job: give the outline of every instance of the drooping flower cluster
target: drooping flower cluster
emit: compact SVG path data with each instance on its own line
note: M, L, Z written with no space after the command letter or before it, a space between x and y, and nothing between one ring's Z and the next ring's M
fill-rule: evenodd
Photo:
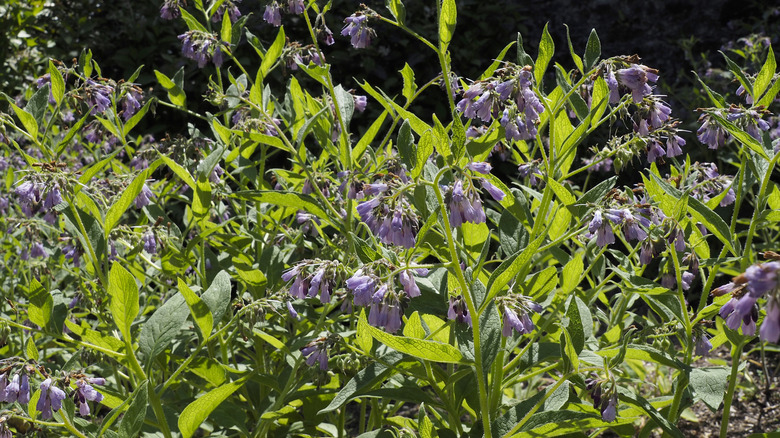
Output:
M122 101L122 116L125 121L128 121L141 107L141 101L143 98L142 90L137 85L130 83L125 83L122 87L125 91Z
M90 108L90 115L96 115L105 112L111 105L111 96L114 90L112 86L105 83L99 83L91 79L87 79L83 92L85 101Z
M29 376L24 372L22 373L15 373L10 381L5 373L0 376L0 402L14 403L15 402L25 405L29 402L30 398Z
M186 57L191 59L197 62L199 68L204 68L209 61L213 62L215 66L220 67L224 60L224 56L223 51L227 45L211 34L196 30L192 30L178 36L182 43L182 54Z
M456 296L450 296L449 300L448 315L447 313L448 319L455 321L459 323L465 323L472 327L472 321L465 301L462 295L458 295Z
M357 210L362 220L377 237L385 244L391 244L412 249L415 245L416 234L418 230L418 216L411 204L407 199L404 188L405 173L399 176L390 173L384 182L378 182L371 184L363 184L363 196L376 196L369 200L362 202L357 206Z
M15 194L18 196L22 211L27 217L31 217L38 211L45 212L44 219L51 224L55 224L58 217L57 206L63 203L63 200L59 183L50 181L46 183L30 178L15 188Z
M537 131L536 125L539 121L539 114L544 111L544 107L532 87L533 74L530 67L521 68L513 65L497 70L495 77L473 83L463 94L462 98L457 105L458 110L466 117L470 119L478 119L485 123L489 123L494 119L499 119L501 126L505 129L505 139L510 142L533 139L536 135Z
M83 378L76 381L77 388L73 396L75 402L79 408L79 415L86 418L90 413L90 409L88 401L96 402L100 403L103 399L103 395L93 388L91 385L105 385L105 378Z
M759 334L762 340L777 343L780 337L780 261L774 260L763 264L755 264L747 268L745 272L734 278L727 284L713 290L712 295L724 295L731 292L732 298L722 306L719 315L725 319L726 326L733 330L738 330L741 325L743 334L750 336L755 334L758 315L757 299L767 296L766 315L763 321Z
M331 335L329 336L323 336L313 340L301 349L301 353L306 359L305 361L308 366L313 366L318 363L320 370L325 371L328 369L328 352L338 340L338 335Z
M320 301L324 304L330 302L332 292L337 278L340 274L341 270L341 264L337 261L324 261L317 259L315 260L304 260L294 266L282 275L283 281L287 282L294 280L289 290L289 294L295 298L302 299L316 297L319 293Z
M376 36L375 32L372 28L368 27L368 16L360 12L357 12L343 20L346 24L342 30L341 35L350 37L352 46L357 49L366 48L371 44L371 38Z
M732 186L733 180L732 176L719 174L716 163L694 163L691 167L693 171L692 174L695 178L691 192L692 196L697 198L706 203L711 199L721 196L725 191L726 193L719 203L719 206L724 207L733 203L736 199L736 194Z
M181 15L179 8L180 0L164 0L162 7L161 5L160 14L161 18L168 20L174 19L180 17Z
M308 65L310 62L318 66L323 66L323 62L317 49L312 45L303 46L296 42L291 42L286 46L282 56L286 61L286 67L289 69L294 71L298 69L298 64Z
M222 22L223 18L225 12L227 12L231 21L231 23L235 23L242 15L236 4L241 2L241 0L225 0L212 15L211 20L213 22L218 23Z
M602 416L602 420L606 422L613 422L617 417L617 393L614 380L609 380L601 379L597 374L592 374L592 377L585 380L586 388L590 393L593 403L593 407L600 410ZM608 381L610 383L607 388Z
M386 264L377 263L366 265L359 269L345 282L352 298L352 303L346 298L342 309L346 311L352 311L352 304L359 306L369 306L369 312L368 321L370 325L377 327L383 327L387 332L394 333L401 327L403 311L410 299L421 295L421 291L412 274L412 270L406 269L389 273L388 278L379 276L379 269L391 270ZM401 291L397 291L391 277L396 276L401 287ZM427 273L417 269L416 272L420 275Z
M48 378L40 384L40 396L36 408L41 414L41 418L45 420L51 419L53 416L53 411L57 411L61 409L62 403L66 396L65 392L61 389L53 385L52 378Z
M502 335L508 337L512 335L512 330L516 331L521 335L530 333L534 330L535 326L529 313L542 313L543 307L526 296L512 293L496 299L497 305L502 317L503 322Z

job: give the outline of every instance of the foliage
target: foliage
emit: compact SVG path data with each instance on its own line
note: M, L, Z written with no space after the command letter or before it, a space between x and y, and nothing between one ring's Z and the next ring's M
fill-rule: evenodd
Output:
M49 60L46 73L18 99L3 94L0 206L3 250L0 320L0 437L37 430L76 436L202 435L257 436L482 436L553 436L610 431L626 437L658 430L681 437L677 424L684 410L698 399L715 411L722 403L724 437L745 345L780 339L779 256L771 251L778 239L780 192L772 178L779 156L777 119L770 116L780 87L771 46L754 72L724 58L740 89L713 89L702 80L695 88L712 106L701 110L696 138L687 136L664 97L655 92L662 73L639 62L637 55L606 57L595 29L582 52L567 40L570 70L561 64L548 26L531 54L520 36L481 61L482 74L472 79L456 76L451 49L460 21L456 0L429 5L437 26L420 34L410 27L402 1L388 0L382 12L365 6L345 20L338 42L352 58L391 32L408 32L438 66L432 75L404 64L394 85L383 85L336 75L323 48L335 42L327 21L332 3L292 0L257 11L275 32L267 42L251 33L241 1L164 0L159 13L179 32L183 66L174 72L154 64L130 70L126 78L108 78L90 49L81 51L75 63ZM182 134L155 139L144 128L162 110L178 112L188 123ZM733 366L698 366L697 358L722 345L731 344ZM706 146L718 153L719 163L695 162L687 153ZM156 79L158 95L147 94L138 84L140 75ZM422 97L437 100L437 112L415 108ZM194 77L204 78L202 98L187 83Z

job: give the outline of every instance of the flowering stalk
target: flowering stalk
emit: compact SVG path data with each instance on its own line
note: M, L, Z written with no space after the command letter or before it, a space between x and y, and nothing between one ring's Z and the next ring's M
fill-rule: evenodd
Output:
M450 169L445 166L436 176L432 185L436 195L444 227L445 237L448 247L451 261L448 268L454 271L465 302L472 320L472 331L474 347L474 370L478 384L480 409L482 414L483 429L485 436L492 436L491 429L491 414L489 406L489 395L486 383L482 359L479 314L474 303L473 297L466 281L459 259L449 219L449 215L446 209L443 195L439 186L439 179Z

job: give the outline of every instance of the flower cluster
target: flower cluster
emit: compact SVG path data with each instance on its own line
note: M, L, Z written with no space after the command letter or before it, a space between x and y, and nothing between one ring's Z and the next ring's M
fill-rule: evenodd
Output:
M286 67L293 71L298 69L298 64L308 65L311 62L318 66L323 66L323 60L321 59L319 51L312 45L303 46L296 42L289 42L282 56L286 61Z
M172 20L181 16L181 13L179 7L180 0L164 0L162 7L161 5L160 14L161 18L168 20Z
M711 199L719 197L726 192L719 203L719 206L724 207L733 203L736 199L736 194L732 186L733 180L732 176L719 174L716 163L694 163L691 167L693 171L694 185L691 191L691 195L705 203Z
M458 110L466 117L470 119L478 119L485 123L489 123L500 116L500 123L505 131L505 137L507 141L529 140L536 136L540 113L544 112L544 107L532 87L533 74L530 67L519 68L513 64L497 71L496 77L473 83L463 94L462 98L457 105Z
M241 0L225 0L213 14L210 21L217 23L222 22L223 18L225 12L227 12L232 23L235 23L242 15L236 4L241 2Z
M385 244L391 244L407 248L414 248L418 227L418 216L405 195L404 184L405 174L397 175L388 173L385 182L379 182L363 185L362 196L375 196L369 200L362 202L357 206L357 210L362 220L377 237Z
M610 381L611 383L607 389L605 389L607 380L602 379L594 373L591 377L585 380L586 387L590 394L593 401L593 407L600 410L602 416L602 420L606 422L613 422L617 417L617 396L616 387L614 381Z
M467 176L466 180L468 185L464 189L464 181L460 180L454 181L450 186L446 188L445 197L445 202L448 204L450 212L449 217L451 227L459 227L464 223L483 223L487 220L478 191L474 182L478 181L484 190L495 200L500 202L505 197L505 193L500 189L490 182L487 178L479 177L479 174L486 175L492 170L492 166L486 162L471 162L465 167L473 173Z
M336 278L340 271L341 266L338 261L304 260L285 272L282 276L283 281L288 282L294 280L288 292L294 298L302 299L316 297L319 293L320 301L324 304L330 302L333 289L336 282Z
M44 219L51 224L55 224L58 216L58 211L54 208L64 202L62 196L59 183L55 182L44 183L33 179L28 179L17 187L15 191L21 205L22 212L28 217L32 217L36 212L40 211L45 212Z
M223 52L227 44L221 41L209 33L195 30L192 30L178 36L182 43L182 54L186 57L196 61L199 68L204 68L209 61L213 62L215 66L220 67L224 60L224 56Z
M542 306L535 302L530 298L526 296L517 294L510 294L496 300L497 304L502 316L503 324L502 334L506 337L511 336L513 329L520 334L529 334L534 330L535 326L529 314L530 312L539 313L543 310Z
M88 78L86 81L84 89L84 98L87 104L90 108L90 115L96 115L105 112L111 105L111 96L114 91L113 87L105 83L100 83Z
M755 334L758 317L757 299L767 295L766 314L759 333L762 340L777 343L780 338L780 261L774 260L763 264L756 264L747 268L745 272L734 278L728 283L714 290L712 295L724 295L731 292L732 298L722 306L719 315L725 319L727 327L735 331L741 326L744 335L751 336Z
M389 278L381 278L378 274L379 265L371 266L367 265L357 270L345 283L352 296L352 304L360 306L369 306L368 323L376 327L382 327L390 333L394 333L401 327L403 311L409 299L420 296L421 292L410 270L405 268L396 274L402 290L397 292L391 279L394 273L389 274ZM351 311L351 303L345 299L343 310ZM417 273L421 275L428 272L417 269Z
M40 396L36 408L41 414L41 418L45 420L51 419L53 416L53 411L57 411L61 409L62 403L66 396L65 392L61 389L54 386L51 378L48 378L40 384Z
M301 353L306 359L305 361L308 366L313 366L318 363L320 370L325 371L328 369L328 352L330 348L332 348L339 339L338 335L331 335L329 336L323 336L313 340L301 349Z
M16 373L9 382L7 375L5 373L0 376L0 402L12 403L17 402L23 405L26 405L30 399L29 379L26 373Z
M368 27L368 16L360 12L357 12L343 20L346 24L342 30L341 35L350 37L352 46L357 49L362 48L367 48L371 42L371 38L376 36L375 32L372 28Z
M141 107L141 100L144 98L141 90L137 85L130 83L125 83L123 86L125 93L122 100L122 116L125 121L128 121Z
M472 327L472 321L465 301L462 295L452 296L449 298L448 319L455 321L459 323L465 323Z

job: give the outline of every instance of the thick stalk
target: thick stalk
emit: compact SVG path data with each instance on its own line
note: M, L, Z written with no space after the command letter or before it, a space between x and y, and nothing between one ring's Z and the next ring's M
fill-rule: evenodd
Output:
M731 357L732 359L732 364L727 391L724 400L724 404L719 438L727 438L730 412L736 386L740 360L744 345L745 344L741 343L732 347Z

